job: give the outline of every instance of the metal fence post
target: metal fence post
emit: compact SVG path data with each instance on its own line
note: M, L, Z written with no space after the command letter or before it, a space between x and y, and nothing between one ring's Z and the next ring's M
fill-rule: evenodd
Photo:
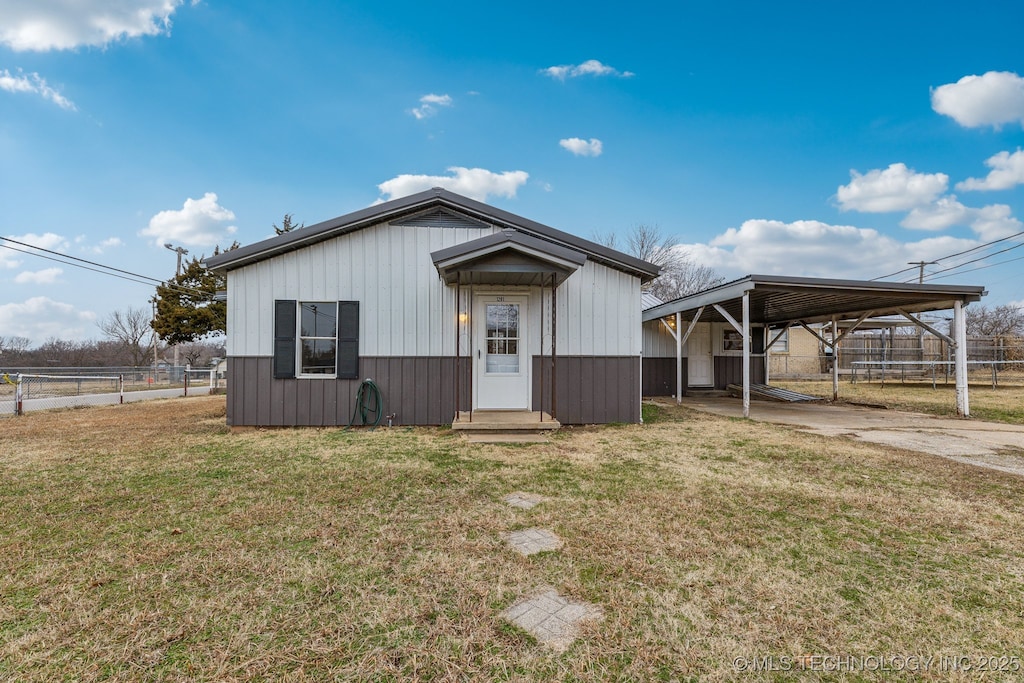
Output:
M15 392L15 415L19 416L23 415L22 380L22 374L18 373Z
M119 377L119 403L122 404L124 403L124 376L122 373Z

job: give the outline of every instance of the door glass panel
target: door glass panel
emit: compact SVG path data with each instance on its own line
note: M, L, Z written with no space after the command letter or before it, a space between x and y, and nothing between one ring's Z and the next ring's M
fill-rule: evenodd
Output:
M519 354L518 350L519 334L519 304L486 304L486 323L487 327L486 344L486 373L491 374L497 373L506 374L519 372Z

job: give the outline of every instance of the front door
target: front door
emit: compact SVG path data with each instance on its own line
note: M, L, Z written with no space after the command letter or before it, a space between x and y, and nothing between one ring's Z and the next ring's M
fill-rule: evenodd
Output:
M711 341L711 325L707 323L697 323L687 340L687 366L688 386L695 387L705 387L713 385L713 363Z
M483 296L477 295L474 335L474 345L476 349L474 374L476 387L474 404L477 409L529 410L529 359L526 342L527 296L497 295Z

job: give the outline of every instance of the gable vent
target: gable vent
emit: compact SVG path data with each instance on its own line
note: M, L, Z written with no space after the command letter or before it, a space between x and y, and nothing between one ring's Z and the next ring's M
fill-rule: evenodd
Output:
M471 228L490 227L484 223L462 215L443 210L438 208L433 210L393 222L394 225L423 227L446 228Z

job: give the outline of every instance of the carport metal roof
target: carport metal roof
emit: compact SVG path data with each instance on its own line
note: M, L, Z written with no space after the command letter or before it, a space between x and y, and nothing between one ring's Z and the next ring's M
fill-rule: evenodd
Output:
M726 322L742 334L743 342L743 415L749 416L750 392L751 326L786 329L795 324L802 325L836 353L842 339L870 317L898 314L947 341L955 350L957 409L959 416L969 416L965 322L963 314L963 306L978 300L987 293L982 286L891 283L868 281L789 277L766 275L749 275L743 278L688 296L653 306L642 312L643 322L662 320L676 341L676 366L677 402L682 392L682 347L698 322ZM954 312L953 339L911 314L951 308ZM826 338L810 328L810 323L831 322L831 336ZM838 398L838 363L833 363L833 399ZM839 320L854 320L841 334ZM675 317L674 326L665 321L670 316ZM778 338L767 342L766 351ZM683 320L690 321L684 332Z
M684 319L689 319L686 314L707 307L702 316L703 321L728 322L715 307L716 303L737 321L742 317L742 295L749 293L750 322L774 327L794 323L831 322L832 318L854 319L870 311L873 317L898 314L952 309L956 300L964 304L977 301L987 292L982 286L912 284L851 280L788 277L769 275L749 275L740 279L688 296L648 308L642 313L644 322L680 313Z

